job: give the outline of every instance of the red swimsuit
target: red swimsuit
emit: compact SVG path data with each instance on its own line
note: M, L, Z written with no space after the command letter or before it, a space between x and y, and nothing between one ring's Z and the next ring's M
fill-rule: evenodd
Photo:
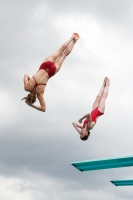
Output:
M53 76L54 75L56 71L56 67L54 63L50 61L45 61L47 62L43 62L40 67L39 70L43 69L44 70L48 73L49 77L49 78Z
M104 114L105 113L100 112L97 107L96 109L95 107L95 109L91 111L91 114L90 112L92 122L93 122L97 123L96 122L97 117L98 117ZM88 124L88 119L86 118L83 124L83 127L85 127L85 124Z
M56 67L53 62L49 61L45 61L47 62L43 62L40 66L39 70L43 69L44 70L48 73L49 77L49 78L53 76L54 75L56 71ZM35 77L34 79L34 75L33 77L35 82L35 85L31 92L35 89L36 91L37 86L40 85L47 85L43 83L37 83Z
M36 91L37 86L40 85L47 85L43 83L37 83L35 77L34 79L34 75L33 78L35 82L35 84L31 92L35 89Z

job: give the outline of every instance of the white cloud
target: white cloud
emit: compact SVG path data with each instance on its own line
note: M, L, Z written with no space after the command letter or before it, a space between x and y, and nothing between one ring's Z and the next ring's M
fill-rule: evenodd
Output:
M1 104L0 112L1 119L0 122L1 129L4 126L8 127L6 126L13 124L11 123L16 123L17 118L18 118L17 114L18 106L16 103L15 97L14 99L11 92L9 92L1 91L0 106Z

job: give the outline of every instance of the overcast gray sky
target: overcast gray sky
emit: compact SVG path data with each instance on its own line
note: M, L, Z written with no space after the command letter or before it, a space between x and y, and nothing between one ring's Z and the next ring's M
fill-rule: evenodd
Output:
M133 0L79 0L75 1L45 0L34 0L30 1L22 0L0 0L0 93L0 117L1 115L0 125L0 199L5 200L45 200L75 200L97 200L130 200L133 196L133 187L116 187L109 181L113 179L133 179L133 167L87 172L82 173L69 164L75 161L122 156L133 155L133 128L132 124L133 102L133 85L132 81L133 69ZM66 59L61 69L58 74L50 79L46 87L45 96L47 107L47 111L43 113L29 107L25 103L20 101L26 94L23 88L23 76L26 72L31 77L38 69L40 65L47 56L57 50L66 40L70 38L73 32L79 32L80 38L72 52ZM97 125L91 132L89 140L85 142L81 141L78 134L72 126L72 122L77 120L91 110L93 102L101 86L105 76L109 77L111 82L109 91L109 95L106 102L106 110L104 115L98 119Z

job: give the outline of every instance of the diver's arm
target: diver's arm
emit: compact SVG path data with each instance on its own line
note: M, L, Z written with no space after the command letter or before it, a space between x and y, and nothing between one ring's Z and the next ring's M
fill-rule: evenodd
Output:
M82 127L77 124L78 123L73 122L72 123L74 127L78 132L80 135L81 132L79 128L80 128Z
M89 123L91 123L91 118L90 113L89 113L85 115L81 118L80 118L78 122L81 123L82 123L82 120L86 118L87 118Z
M27 103L27 105L31 106L31 107L43 112L47 111L46 110L46 106L45 101L42 94L37 96L40 103L40 106L37 106L33 104L30 104L26 99L25 103Z
M30 78L26 73L24 76L23 82L24 80L24 88L27 92L29 90L28 85L28 81L29 83Z

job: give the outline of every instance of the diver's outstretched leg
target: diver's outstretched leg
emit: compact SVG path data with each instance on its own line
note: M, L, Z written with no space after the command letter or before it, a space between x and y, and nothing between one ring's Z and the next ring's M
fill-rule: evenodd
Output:
M106 85L104 91L104 93L103 93L98 106L98 110L103 113L104 113L105 109L105 101L108 95L109 85L110 85L109 80L107 77L106 81Z
M72 42L68 47L66 50L65 48L65 50L59 58L60 59L57 59L56 63L55 61L56 69L56 73L59 71L63 63L63 62L65 59L71 52L77 40L77 39L74 38Z
M103 84L95 100L93 104L92 110L93 110L99 106L100 100L102 96L106 85L106 81L107 77L105 77L103 83Z
M71 38L67 41L54 53L47 57L44 61L44 62L49 61L53 62L54 64L56 62L63 53L69 46L69 44L70 46L72 42L78 39L75 39L79 36L78 35L77 33L74 33Z

